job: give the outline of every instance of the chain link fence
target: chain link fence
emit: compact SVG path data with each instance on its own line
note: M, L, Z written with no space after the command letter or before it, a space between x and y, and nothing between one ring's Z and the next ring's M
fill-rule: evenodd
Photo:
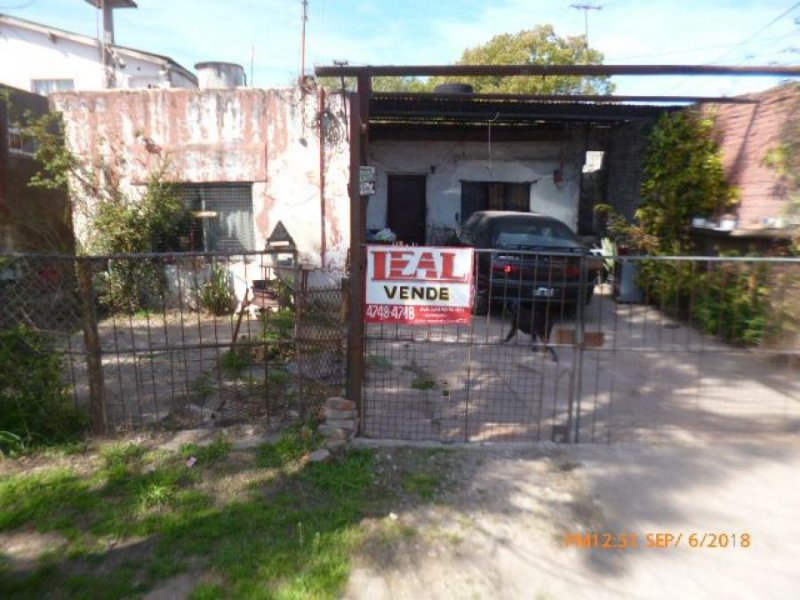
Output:
M178 428L260 421L273 425L312 414L325 396L342 394L344 376L341 274L278 264L270 253L195 253L78 257L17 254L0 255L0 330L10 331L22 328L47 338L49 351L61 361L64 385L69 388L76 407L89 409L95 431L114 431L147 427Z

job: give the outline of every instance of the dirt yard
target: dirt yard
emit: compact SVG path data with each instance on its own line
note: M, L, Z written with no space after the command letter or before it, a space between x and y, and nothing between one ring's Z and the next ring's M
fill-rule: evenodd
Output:
M399 499L389 514L365 524L375 532L360 555L347 585L347 599L487 598L555 599L560 598L797 598L800 590L795 566L800 562L800 444L788 445L757 445L737 444L649 446L622 444L515 448L470 448L454 451L428 450L428 465L420 464L421 450L379 449L379 477L390 480L395 473L418 472L411 488L432 498L431 504L406 506ZM637 536L638 549L589 549L565 545L565 536L576 533L607 534ZM690 547L690 539L700 544L707 533L726 534L726 548ZM672 534L668 547L655 547L669 539L657 534Z
M741 441L795 437L800 430L800 378L792 364L776 362L769 351L729 346L649 306L614 303L606 286L600 287L586 310L584 329L588 343L579 357L572 342L577 326L575 319L558 319L551 338L558 360L542 352L531 352L531 337L520 333L507 343L502 343L509 330L509 321L498 315L474 318L472 326L424 328L372 326L368 329L364 427L367 437L443 441L559 441L565 437L571 396L581 442L657 442L677 440Z

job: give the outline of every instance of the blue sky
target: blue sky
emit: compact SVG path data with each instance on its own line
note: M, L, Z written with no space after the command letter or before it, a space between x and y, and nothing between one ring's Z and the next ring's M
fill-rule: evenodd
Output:
M498 33L511 32L550 22L560 35L579 35L584 33L584 13L569 6L575 0L309 0L307 64L329 64L334 60L349 60L351 64L446 64L457 60L464 48L479 45ZM789 0L699 0L682 2L671 0L591 0L603 9L589 11L589 43L606 55L605 63L766 65L800 63L800 3ZM117 43L167 55L188 68L205 59L238 62L250 73L251 49L254 55L254 84L264 87L288 85L299 73L301 0L137 0L139 9L117 10L115 19ZM773 78L616 78L618 93L731 95L766 88L779 82ZM97 30L97 11L83 0L0 0L0 12L93 36Z

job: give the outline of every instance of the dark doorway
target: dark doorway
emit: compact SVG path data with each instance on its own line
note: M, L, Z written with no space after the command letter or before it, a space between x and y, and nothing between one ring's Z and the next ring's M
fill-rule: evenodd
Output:
M426 240L426 177L422 175L388 175L388 204L387 225L397 236L398 240L410 244L424 245Z

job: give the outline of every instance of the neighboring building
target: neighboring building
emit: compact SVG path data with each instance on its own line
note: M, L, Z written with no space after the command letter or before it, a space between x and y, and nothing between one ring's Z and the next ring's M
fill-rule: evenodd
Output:
M0 250L17 250L59 252L71 252L74 246L66 191L35 188L27 185L40 167L34 159L35 143L25 132L25 119L29 116L38 117L48 112L48 102L46 98L21 90L0 86Z
M58 91L85 90L96 90L112 88L197 88L197 79L194 74L168 57L117 45L113 41L113 23L110 19L114 8L136 7L130 0L109 0L104 6L106 29L103 38L99 39L0 14L0 83L42 95ZM94 5L94 0L87 0Z
M718 223L713 222L707 227L694 228L694 233L702 248L714 247L723 250L733 250L765 252L780 246L788 246L797 223L792 223L788 212L789 192L778 171L768 163L769 153L780 147L790 126L796 130L796 123L800 113L800 84L788 84L762 92L738 97L750 103L705 105L704 110L715 118L715 126L723 157L723 163L729 183L738 189L739 202L732 215L736 217L735 226L731 231L721 231Z
M123 188L134 194L143 192L151 174L166 165L166 177L177 184L198 220L178 250L197 250L237 252L264 249L265 242L280 220L298 245L301 260L306 263L344 266L349 242L349 146L341 96L330 96L317 88L273 90L240 88L230 89L105 91L58 93L50 97L53 108L64 114L69 147L88 164L95 164L99 158L115 168ZM85 243L91 230L91 215L78 211L74 215L77 241ZM77 198L75 205L91 207L92 198Z

